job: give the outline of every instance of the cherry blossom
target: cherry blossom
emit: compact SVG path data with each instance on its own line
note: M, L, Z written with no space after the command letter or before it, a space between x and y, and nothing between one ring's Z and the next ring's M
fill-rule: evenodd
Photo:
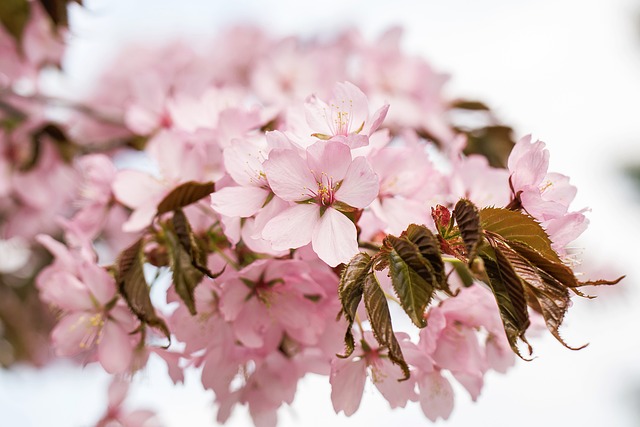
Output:
M322 260L331 266L347 261L357 253L356 229L354 224L344 213L364 208L372 202L378 192L378 179L364 157L352 159L349 147L340 142L331 141L327 142L321 141L309 147L304 159L295 150L277 149L272 151L264 165L267 178L274 193L282 199L296 204L273 218L265 225L262 236L271 242L274 249L298 248L311 242L314 250Z

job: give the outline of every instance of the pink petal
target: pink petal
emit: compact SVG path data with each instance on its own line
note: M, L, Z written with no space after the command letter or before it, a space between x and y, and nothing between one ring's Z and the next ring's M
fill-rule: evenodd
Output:
M128 392L129 388L129 382L119 378L114 378L109 386L108 390L108 394L109 408L117 408L121 405L125 398Z
M367 146L369 143L369 137L364 134L357 134L351 133L346 136L338 135L331 138L331 141L335 141L340 142L346 145L351 149L355 149Z
M224 159L224 163L226 170L236 183L244 186L255 185L261 185L263 180L266 185L266 180L260 175L263 170L262 164L265 159L267 148L265 144L260 144L244 140L234 140L229 147L226 148L223 153Z
M67 272L58 270L46 275L46 280L38 280L38 286L40 290L42 300L55 305L64 310L71 311L90 311L94 308L89 291L86 285L84 284L71 274Z
M60 268L61 268L70 272L75 272L77 262L70 252L67 246L47 235L43 234L36 235L36 240L48 250L54 257L57 264L60 264Z
M137 208L150 203L159 199L165 189L161 182L150 175L146 173L134 170L123 170L118 172L114 180L112 187L116 199L125 205L131 208Z
M357 208L365 208L378 196L379 184L378 178L367 161L365 157L357 157L351 164L345 174L342 184L336 193L336 198L340 201Z
M159 427L161 424L155 420L156 415L153 411L147 410L136 410L122 416L121 419L123 427Z
M381 209L384 213L384 217L387 223L387 227L386 231L397 236L411 224L424 224L429 220L428 213L428 209L425 203L416 200L406 199L402 197L391 197L382 199Z
M231 279L224 282L220 298L219 308L226 321L231 321L235 320L242 309L250 291L249 287L245 283L238 279Z
M322 216L320 220L313 230L312 241L312 246L318 257L330 266L334 267L341 263L345 263L358 253L357 234L356 228L352 221L343 214L332 208L328 208Z
M249 186L242 187L238 186L236 187L226 187L219 190L211 195L212 206L215 211L223 215L231 217L248 217L254 215L264 204L271 191L262 188Z
M331 363L330 383L332 388L331 395L332 403L336 414L343 410L346 416L350 416L356 412L359 407L363 394L366 377L366 364L365 360L354 361L353 358L346 359L334 358Z
M56 351L56 354L60 356L73 356L90 349L93 344L98 332L97 328L89 324L89 319L93 314L85 312L74 312L62 318L53 330L51 335L52 343Z
M483 378L483 372L468 373L464 372L452 372L453 376L460 384L464 386L469 393L473 401L475 402L479 396L484 383Z
M235 335L246 347L253 348L258 348L263 346L266 332L268 331L268 326L271 322L270 316L265 306L254 297L245 302L241 313L233 323L232 327Z
M547 173L549 162L549 151L545 149L545 145L543 141L530 142L531 138L529 136L520 140L514 147L508 159L508 166L511 173L511 177L513 188L517 191L528 185L537 186L541 183Z
M269 158L264 164L264 169L266 173L270 187L277 196L287 201L300 201L310 198L310 191L317 191L318 185L306 162L293 150L282 150L278 149L270 152Z
M337 83L334 89L332 103L343 111L348 112L349 129L349 133L353 133L368 120L369 110L369 104L366 95L355 85L348 81L343 83Z
M160 126L161 117L160 113L151 110L137 104L133 104L127 109L124 117L126 126L135 133L139 135L147 135Z
M373 380L374 384L389 403L392 409L398 407L405 407L409 399L415 396L414 388L415 386L415 380L413 376L404 381L397 381L403 377L402 370L388 359L381 358L372 366L373 372Z
M92 263L85 262L80 266L79 273L82 281L90 291L93 296L100 305L103 306L110 302L116 294L116 284L114 278L104 269Z
M136 232L141 230L150 225L157 213L157 206L155 202L152 202L141 207L133 211L129 218L122 226L122 231L127 232Z
M293 248L298 248L305 245L311 241L314 228L320 220L319 215L320 208L314 204L299 204L288 209L282 212L269 221L264 227L262 234L263 238L271 242L273 249L278 250L283 250Z
M112 374L125 373L130 367L133 356L133 353L129 335L123 330L121 326L114 322L107 320L104 325L98 346L98 358L105 371Z
M308 167L315 176L316 181L323 182L323 175L330 178L335 182L342 180L347 172L352 159L350 148L341 142L331 141L320 141L310 146L307 150L307 161Z
M389 109L389 104L386 104L377 110L373 115L370 121L369 129L366 129L366 134L369 135L373 134L380 126L384 120L386 116Z
M417 381L420 389L420 404L423 411L429 420L434 422L439 418L448 419L453 409L454 399L453 390L449 381L445 378L437 371L425 375Z
M305 111L305 117L309 127L312 132L330 136L334 135L335 125L332 121L333 120L332 113L332 108L314 95L311 95L306 101L304 105ZM311 135L303 135L305 138Z

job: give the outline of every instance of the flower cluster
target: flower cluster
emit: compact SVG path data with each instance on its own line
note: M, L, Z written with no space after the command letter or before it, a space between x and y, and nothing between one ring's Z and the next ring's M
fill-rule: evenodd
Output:
M109 374L134 374L153 352L165 360L174 383L182 380L182 369L200 367L203 387L214 391L219 422L227 421L236 405L247 405L256 426L275 426L279 407L293 402L298 381L309 372L329 376L334 410L350 415L358 409L366 380L372 381L393 409L417 401L428 419L447 418L455 405L451 381L458 381L476 400L489 369L504 373L514 362L532 317L539 316L555 336L569 303L569 291L588 283L579 283L567 264L568 246L587 226L583 211L569 211L575 191L565 176L548 172L548 153L543 144L523 137L508 156L483 145L472 154L467 149L474 135L451 123L449 112L456 107L441 96L445 79L422 60L402 53L398 29L369 44L353 31L328 42L272 39L256 28L234 28L200 51L179 43L157 48L129 47L81 104L72 104L60 121L51 122L43 112L49 108L39 89L23 94L18 80L36 74L45 61L34 53L8 62L26 68L16 72L0 61L0 140L1 238L25 238L35 253L39 244L55 257L50 266L32 267L41 299L59 316L50 337L56 354L99 363ZM100 424L144 425L151 413L122 414L120 406L127 387L118 381L111 386L110 407ZM33 22L24 32L24 52L54 44L61 32L34 41L37 21L48 18L34 5ZM170 279L165 305L150 297L149 288ZM19 49L18 41L0 30L2 57Z

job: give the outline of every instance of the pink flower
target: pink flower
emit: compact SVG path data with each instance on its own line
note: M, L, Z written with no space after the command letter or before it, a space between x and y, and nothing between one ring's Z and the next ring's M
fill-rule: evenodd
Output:
M136 328L137 323L124 303L117 298L115 281L111 275L90 260L69 252L64 245L47 236L39 236L37 240L56 256L56 261L38 276L37 283L42 300L63 309L64 315L52 332L52 341L58 355L63 356L74 356L85 352L95 356L108 373L123 373L129 370L131 364L135 337L129 334Z
M386 348L372 347L367 343L374 342L372 332L365 332L366 342L363 338L361 348L346 359L336 358L332 359L330 381L332 388L331 397L334 409L338 413L343 410L345 415L349 416L356 412L359 407L362 397L367 375L369 373L373 383L393 408L400 407L405 407L408 401L415 399L415 379L412 377L404 381L397 381L403 377L401 369L392 363L386 353ZM410 343L406 334L396 333L402 344Z
M211 195L212 206L215 211L223 215L232 217L236 216L243 217L251 217L264 206L271 192L262 163L266 160L267 150L266 144L256 143L246 140L234 140L223 152L225 168L229 174L239 186L229 186L219 189Z
M220 310L227 321L232 322L234 332L238 340L248 347L253 348L262 347L271 335L275 333L279 338L283 332L298 342L307 345L314 345L325 328L326 318L334 315L322 312L318 304L306 296L322 299L326 296L324 289L312 278L310 270L306 263L294 260L260 260L254 262L239 272L237 277L226 280L222 285L220 297Z
M350 82L336 83L331 97L327 103L312 94L305 103L305 117L309 129L292 129L293 133L305 138L310 136L324 140L330 140L342 142L352 148L362 147L369 143L369 138L381 125L387 113L389 105L385 105L379 109L370 117L369 112L369 105L366 95L357 87Z
M515 207L520 207L539 221L552 240L554 249L564 254L566 245L577 238L586 228L589 220L583 215L584 210L569 213L569 206L575 197L577 189L569 183L569 177L560 174L548 172L549 154L544 142L538 141L532 142L531 136L527 135L516 144L511 153L508 160L508 167L511 174L510 179L514 199L511 204Z
M339 142L332 141L326 142L320 141L306 149L306 158L302 158L295 150L277 149L272 151L264 165L269 183L274 193L283 200L296 204L274 217L265 226L261 236L270 241L275 250L301 247L311 242L314 250L322 260L331 266L346 262L358 252L356 228L353 222L343 213L364 208L372 202L378 193L378 179L364 157L352 159L349 147Z
M372 166L380 178L380 189L377 200L371 205L371 212L386 225L384 231L391 234L400 234L410 223L423 224L429 222L429 211L428 207L443 184L443 177L433 166L425 150L424 144L416 143L404 146L387 146L376 152L370 159Z

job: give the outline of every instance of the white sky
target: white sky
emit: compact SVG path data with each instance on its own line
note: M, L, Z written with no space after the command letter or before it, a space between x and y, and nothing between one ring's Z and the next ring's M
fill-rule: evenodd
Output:
M406 28L405 46L412 52L424 54L439 70L451 73L450 94L486 100L506 122L514 125L519 136L529 133L547 142L551 155L551 169L571 176L579 191L576 207L591 206L591 227L577 246L583 247L599 267L628 274L623 287L592 301L577 301L565 323L564 334L570 344L592 343L579 353L565 349L549 336L536 341L537 359L529 363L520 362L507 376L489 374L479 402L472 404L463 389L457 388L456 406L448 426L518 426L563 425L632 427L640 424L640 274L630 267L637 265L636 242L640 236L640 199L617 172L620 165L633 160L640 162L640 121L637 116L640 97L640 5L632 0L530 0L368 1L326 0L319 2L292 1L98 0L86 1L89 12L74 13L75 34L66 66L71 77L85 86L119 45L139 38L156 39L178 34L194 35L213 34L225 25L251 20L278 34L311 34L356 25L371 37L398 23ZM0 425L11 427L85 427L96 421L106 400L106 377L90 366L82 372L62 364L37 373L27 369L0 373ZM430 424L415 405L395 411L369 386L361 408L352 418L333 415L328 379L316 377L303 380L293 407L281 410L281 426L418 426ZM154 364L139 377L130 403L155 407L168 426L215 426L211 392L202 391L195 373L189 376L186 387L170 387L160 365ZM251 426L246 413L237 410L228 426Z

